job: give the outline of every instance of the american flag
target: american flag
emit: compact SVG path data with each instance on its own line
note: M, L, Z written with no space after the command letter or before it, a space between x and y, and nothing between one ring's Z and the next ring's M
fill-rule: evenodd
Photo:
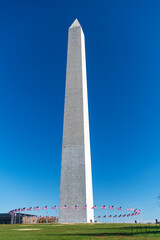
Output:
M127 217L131 216L129 215L131 214L127 214Z
M52 209L57 209L57 208L56 204L53 208L52 206Z
M141 210L138 210L137 214L141 214Z
M117 210L122 210L122 207L118 207L120 208L117 208Z
M109 206L109 209L114 209L114 206Z
M18 209L16 209L15 212L20 212L20 208Z
M134 211L134 208L130 208L130 211Z
M39 206L35 207L34 206L34 210L39 210Z
M100 218L100 216L97 216L97 218Z
M14 212L12 210L8 212L10 215L13 215Z
M122 217L122 214L121 214L117 217Z
M60 207L63 209L67 209L65 208L68 206L64 205Z
M25 211L25 207L21 209L21 211Z
M106 207L107 206L103 205L102 204L101 209L106 209Z
M137 212L138 209L137 208L133 211L136 212Z
M123 217L126 217L126 214L124 214Z
M136 212L135 215L137 215L141 214L141 211L140 210Z
M125 209L128 211L129 211L129 208Z
M75 207L72 207L73 211L75 209L77 209L77 205L73 206Z
M114 215L113 218L117 217L117 215Z
M106 218L106 215L104 215L103 218Z
M32 209L32 207L31 207L27 209L27 211L31 211Z
M96 209L97 208L95 204L92 208L92 209Z
M46 210L47 210L47 206L45 206L41 209Z
M110 218L113 216L111 215L107 216Z
M82 209L86 209L87 207L87 205L85 205L85 207L84 205Z
M135 214L133 213L130 215L133 216Z

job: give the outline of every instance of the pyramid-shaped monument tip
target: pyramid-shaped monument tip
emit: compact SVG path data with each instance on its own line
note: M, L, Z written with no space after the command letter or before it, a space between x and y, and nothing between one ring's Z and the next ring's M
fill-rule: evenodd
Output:
M78 19L75 19L75 20L70 27L70 29L73 28L77 27L81 27L80 23L79 23Z

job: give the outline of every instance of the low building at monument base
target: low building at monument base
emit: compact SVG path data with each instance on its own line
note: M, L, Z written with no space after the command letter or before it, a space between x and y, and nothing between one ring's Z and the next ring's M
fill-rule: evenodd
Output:
M0 216L0 224L32 224L37 223L37 219L38 219L36 215L26 214L20 213L12 214L12 215L8 213L1 213Z

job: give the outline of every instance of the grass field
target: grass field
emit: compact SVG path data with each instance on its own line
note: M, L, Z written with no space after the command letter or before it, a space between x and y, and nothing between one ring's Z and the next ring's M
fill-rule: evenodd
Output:
M76 240L83 239L90 240L94 239L117 240L125 239L126 240L133 240L158 239L160 240L160 226L153 224L149 225L129 224L101 224L95 223L97 224L51 224L19 225L0 225L0 240L52 240L50 239L59 240Z

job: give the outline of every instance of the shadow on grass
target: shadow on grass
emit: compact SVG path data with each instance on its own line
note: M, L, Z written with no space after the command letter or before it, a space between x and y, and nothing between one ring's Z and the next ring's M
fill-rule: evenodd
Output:
M74 229L72 233L62 233L56 234L52 233L48 233L45 235L52 236L50 235L59 236L81 236L85 237L86 236L91 237L96 237L115 236L133 236L147 234L160 234L160 227L155 225L156 226L152 226L146 225L148 226L132 226L124 227L106 228L96 228L90 229L91 233L87 232L89 230L85 228L79 229ZM71 231L71 229L68 229L68 231ZM78 231L83 231L81 232L76 232ZM65 231L67 231L66 228Z

